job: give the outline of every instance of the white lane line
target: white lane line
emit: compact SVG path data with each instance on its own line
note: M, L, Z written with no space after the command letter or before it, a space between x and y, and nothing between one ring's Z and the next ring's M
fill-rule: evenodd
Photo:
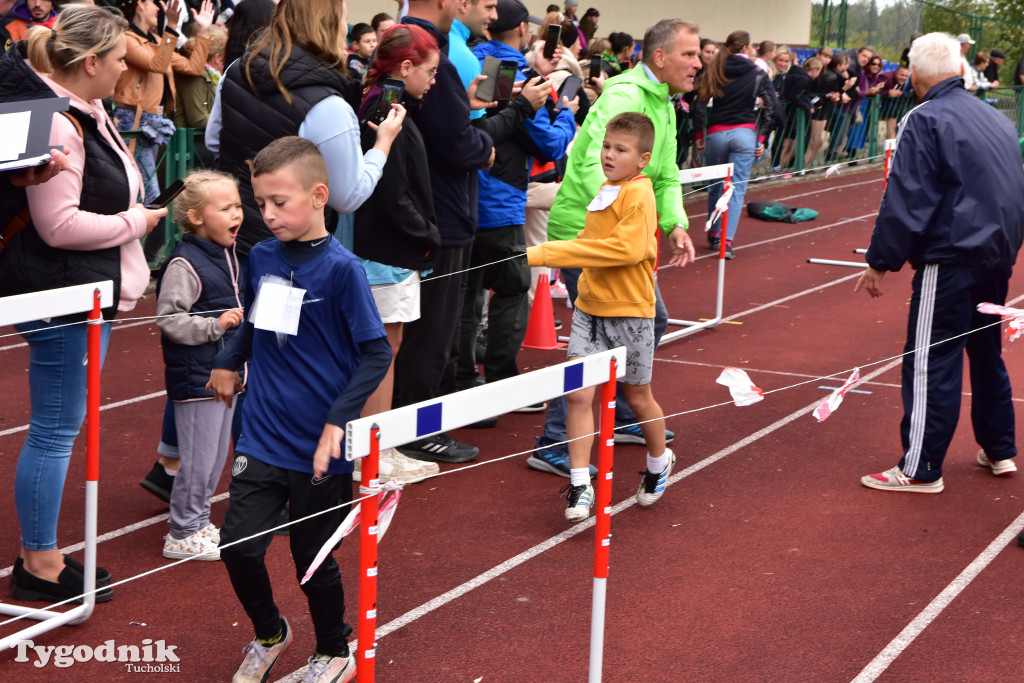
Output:
M591 517L586 521L578 524L538 544L396 618L377 628L375 635L378 640L406 626L509 571L593 527L596 521L596 517ZM820 399L788 415L679 472L669 478L666 486L671 486L735 452L767 436L798 419L806 416L820 404ZM901 361L897 359L866 375L861 382L868 381L900 365ZM636 505L636 497L632 496L611 507L611 515L615 515ZM300 678L306 667L302 667L279 680L278 683L293 683Z
M876 680L888 667L991 562L1013 539L1019 533L1024 522L1023 512L937 596L867 665L853 681L853 683L869 683Z
M136 322L121 324L113 323L112 330L124 329L132 327L151 325L155 324L155 320L145 320ZM27 342L24 342L6 346L0 346L0 352L11 350L19 348L27 347Z
M782 201L799 198L807 196L822 194L834 190L838 190L871 184L875 184L882 181L882 177L873 180L854 183L838 186L829 187L784 197L776 198L775 201ZM687 214L688 218L706 217L708 213L701 213L699 214ZM748 189L748 193L752 190Z
M104 411L137 403L156 398L161 397L166 395L166 391L160 391L112 403L106 404L100 407L100 411ZM0 431L0 437L20 432L25 431L29 428L28 424L10 428L6 430Z
M163 521L169 519L169 513L164 513L112 531L98 536L97 539L97 544L118 538L127 534ZM63 554L69 554L84 549L84 542L79 542L60 549ZM226 500L230 495L226 492L211 497L211 504ZM9 566L0 570L0 580L4 577L9 576L12 572L14 566Z

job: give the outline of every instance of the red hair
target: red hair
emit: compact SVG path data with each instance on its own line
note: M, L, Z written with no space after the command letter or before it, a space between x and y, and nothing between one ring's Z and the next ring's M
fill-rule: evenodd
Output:
M364 81L364 96L380 80L407 60L416 66L420 65L434 52L439 52L438 43L433 35L425 29L418 26L405 24L396 24L384 32L376 49L376 55L367 72Z

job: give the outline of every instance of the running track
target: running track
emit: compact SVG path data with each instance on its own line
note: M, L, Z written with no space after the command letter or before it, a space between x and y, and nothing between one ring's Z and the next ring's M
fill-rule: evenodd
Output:
M737 260L728 263L724 325L663 346L656 355L655 392L678 435L673 483L657 506L643 511L632 504L644 450L635 446L617 447L604 677L605 681L1024 681L1019 616L1024 610L1024 591L1016 580L1024 557L1013 539L1024 524L1022 474L999 480L975 465L965 392L963 418L946 462L946 491L939 495L890 494L862 488L857 478L893 466L898 459L899 369L891 359L903 351L910 270L885 277L881 300L851 292L859 270L806 264L806 257L857 260L850 250L867 244L881 191L877 169L750 189L748 199L778 198L822 212L817 221L790 225L741 220ZM460 471L443 465L444 476L408 488L380 552L377 667L378 681L582 681L587 676L593 525L566 528L558 492L564 480L527 469L524 455ZM252 632L219 563L189 563L127 583L82 626L60 628L35 640L37 645L139 644L146 638L178 646L180 673L138 675L115 663L77 663L65 671L14 661L15 652L0 653L0 680L47 681L69 674L79 681L153 680L228 681ZM159 336L154 324L126 323L114 332L104 376L99 561L120 580L169 564L160 555L167 508L136 485L154 461L163 404ZM0 478L10 483L28 419L27 351L19 337L0 338ZM285 542L278 538L268 555L280 605L296 631L295 643L275 668L275 680L297 681L312 646L312 632ZM702 249L696 265L661 270L661 285L671 316L692 319L712 315L717 263ZM481 447L483 462L530 448L543 416L508 415L492 430L458 432L457 437ZM76 450L64 495L60 542L64 549L81 549L85 452ZM756 406L701 409L728 401L728 391L713 382L724 366L742 367L769 394ZM868 378L829 420L819 425L808 413L857 365ZM0 504L4 578L19 548L10 484ZM355 618L357 543L347 541L338 553L349 591L349 619ZM523 369L563 361L561 352L523 351ZM1024 360L1019 342L1004 347L1012 377L1024 377ZM687 204L700 246L704 208L700 200ZM226 508L227 471L212 512L218 524ZM153 315L154 302L148 299L131 316ZM1011 298L1024 294L1020 276L1011 283ZM556 311L568 323L570 313L556 300Z

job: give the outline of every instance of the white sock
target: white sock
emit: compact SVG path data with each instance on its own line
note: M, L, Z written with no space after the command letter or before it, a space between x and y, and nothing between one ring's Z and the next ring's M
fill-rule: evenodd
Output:
M177 476L178 470L176 469L168 469L165 465L164 467L165 472L168 476L173 477Z
M582 468L570 468L570 475L571 485L576 486L589 485L591 481L589 471L589 467L584 467Z
M670 452L666 449L660 457L653 457L648 453L646 457L647 461L647 471L653 474L659 474L665 471L669 464Z

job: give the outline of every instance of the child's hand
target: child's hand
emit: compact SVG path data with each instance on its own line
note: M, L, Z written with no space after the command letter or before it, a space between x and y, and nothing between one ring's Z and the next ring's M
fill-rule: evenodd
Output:
M313 462L314 476L319 478L325 475L330 463L330 459L339 459L341 455L341 443L344 437L344 428L328 423L326 423L315 452Z
M206 389L213 392L215 401L224 401L229 409L232 405L233 395L242 390L243 386L237 372L235 371L223 369L215 369L211 371L211 376L206 386Z
M238 308L224 312L218 319L218 325L225 331L239 325L242 321L244 317L242 309Z

